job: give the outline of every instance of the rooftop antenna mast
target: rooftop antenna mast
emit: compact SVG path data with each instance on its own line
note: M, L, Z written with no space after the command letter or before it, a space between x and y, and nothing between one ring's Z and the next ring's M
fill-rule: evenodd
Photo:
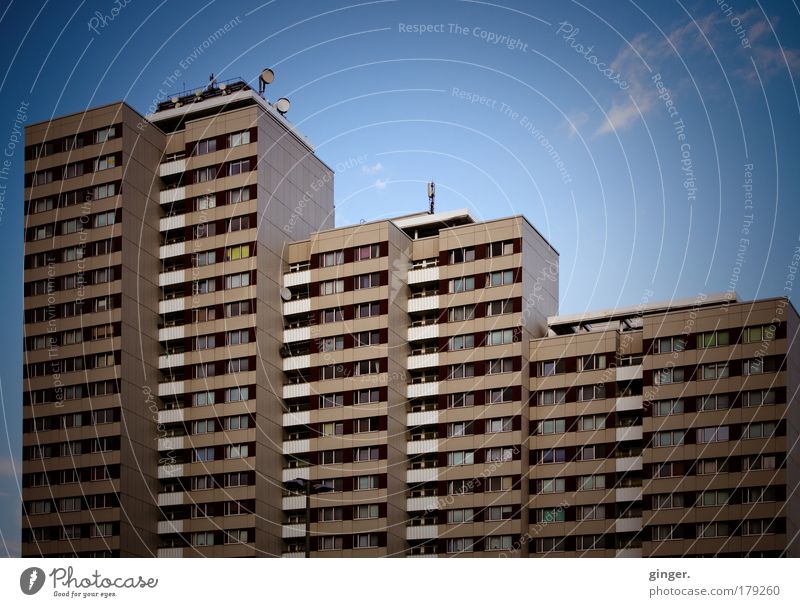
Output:
M432 180L431 182L429 182L427 187L429 202L430 203L429 212L430 214L434 214L435 204L435 184Z

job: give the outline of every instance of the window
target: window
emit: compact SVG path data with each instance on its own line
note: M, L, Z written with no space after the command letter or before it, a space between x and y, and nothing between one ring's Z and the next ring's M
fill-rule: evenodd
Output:
M339 378L344 377L344 369L343 365L339 364L331 364L320 367L320 371L319 380L326 380L335 379Z
M775 455L752 455L744 458L744 466L745 470L775 470L777 467L777 460Z
M339 250L340 251L329 252L320 254L320 263L321 267L329 267L344 264L344 258L343 251Z
M200 223L193 227L194 238L197 239L214 236L216 235L216 223Z
M213 489L214 487L213 477L209 475L204 475L200 476L191 477L191 490L204 490Z
M356 476L354 479L354 484L353 489L354 491L378 489L379 487L379 479L378 475L364 475L360 476Z
M44 170L33 173L32 185L42 185L47 184L52 182L54 176L52 170Z
M116 186L113 182L112 183L99 185L94 188L93 195L93 199L102 199L115 196L116 194Z
M490 448L486 448L485 455L486 462L505 462L513 460L514 452L514 447L494 447Z
M685 350L686 346L686 338L682 337L666 337L656 338L654 341L655 353L664 353L681 352Z
M501 417L486 420L484 428L485 433L496 433L509 432L513 430L513 417Z
M225 402L233 402L244 401L249 400L249 387L240 387L236 388L229 388L225 390Z
M682 473L682 472L674 462L665 462L667 463L656 464L653 469L653 478L670 478L684 475ZM653 442L653 446L659 446L654 436Z
M776 390L768 389L766 390L758 390L745 392L743 395L742 403L744 407L750 407L776 404Z
M604 458L604 447L601 445L586 445L579 448L578 455L578 461L589 461Z
M339 464L343 462L343 455L341 450L324 450L319 452L319 461L320 465L326 465Z
M677 446L683 444L685 436L685 431L681 430L675 430L673 431L663 431L654 433L653 438L653 447L662 447Z
M489 317L513 313L513 300L497 300L488 302L486 308L486 316Z
M513 358L502 358L488 361L487 374L491 375L498 374L509 373L513 371Z
M565 372L565 363L563 359L558 360L542 361L537 363L537 371L539 376L542 377L551 376Z
M225 448L225 459L235 459L246 458L250 455L249 450L249 446L246 444L240 444L236 445L227 445Z
M82 161L80 162L73 163L66 165L63 178L68 179L78 177L84 175L84 165ZM33 176L36 177L36 174Z
M227 247L225 251L225 261L233 261L241 259L249 258L251 254L250 251L250 244L244 244L231 247Z
M113 523L94 523L90 528L90 537L96 538L103 537L109 537L114 535L113 530Z
M355 505L353 511L353 520L375 519L379 518L379 504L369 504L367 505Z
M718 394L716 395L708 395L700 397L699 410L704 411L722 410L730 408L730 399L728 394Z
M226 362L226 369L225 373L238 373L245 372L250 370L249 359L245 357L240 358L232 359Z
M233 431L242 429L246 429L250 427L250 417L247 415L240 415L236 416L232 416L225 419L225 428L228 430Z
M36 241L52 237L54 232L53 226L52 224L48 224L43 226L38 226L32 229L31 240Z
M209 166L194 170L194 183L202 183L210 181L216 179L217 169L213 166Z
M470 334L466 335L459 335L451 337L449 340L448 350L453 351L474 348L474 335Z
M331 352L344 349L344 336L335 336L331 337L321 338L318 343L320 352Z
M461 479L457 480L452 480L447 482L447 495L463 495L472 494L474 491L474 481L467 479Z
M216 263L216 251L207 251L194 254L194 267L202 267Z
M246 486L250 484L250 480L247 472L235 472L231 473L226 473L224 477L224 486L227 488L231 487Z
M706 491L702 493L698 502L698 506L703 507L723 506L727 504L730 498L730 490L712 490L710 491Z
M760 326L750 327L743 329L743 339L744 343L760 343L775 340L776 325L762 325Z
M330 436L343 435L343 422L328 422L326 423L322 423L320 427L320 436Z
M99 129L94 133L94 143L103 143L107 141L116 137L116 126L110 126L105 128Z
M474 517L474 509L470 508L463 508L459 509L452 509L447 511L447 520L448 524L456 524L473 522Z
M380 391L376 388L371 389L359 390L354 393L354 404L357 405L373 403L376 403L380 401Z
M379 430L379 418L359 418L354 420L354 428L353 430L354 434L375 432Z
M776 523L775 519L757 519L753 520L745 520L742 529L742 534L746 536L751 535L767 535L776 533Z
M753 488L745 488L743 492L742 502L746 504L754 503L773 502L777 500L777 493L775 487L757 487Z
M537 479L537 490L539 494L558 493L563 493L565 490L565 479L562 478Z
M487 508L486 513L486 520L495 521L510 520L513 516L513 507L509 505L505 506L496 506Z
M333 294L338 293L342 293L344 290L344 281L341 279L332 280L324 281L319 284L319 293L321 296Z
M605 354L593 354L580 357L578 369L584 371L605 369L607 365L606 356Z
M716 331L706 332L698 334L697 343L697 348L709 348L727 346L729 345L729 333L726 329L721 331Z
M236 204L247 201L251 199L251 194L250 187L244 187L236 189L230 190L226 193L227 203L230 204Z
M448 322L457 322L471 320L475 319L475 305L473 304L453 307L448 309Z
M680 508L684 507L684 503L683 494L677 493L671 493L667 494L657 494L652 496L652 509L656 510Z
M318 538L318 551L326 551L341 550L343 545L343 538L340 536L323 536Z
M578 401L584 401L604 399L605 397L605 384L597 384L595 385L584 385L578 387Z
M250 161L249 159L243 159L241 160L232 161L228 163L228 170L227 175L232 176L240 174L247 172L251 170Z
M486 286L490 288L495 287L512 284L514 283L514 270L504 270L502 271L498 271L487 274Z
M537 433L541 435L550 434L555 434L564 433L566 430L566 419L552 419L550 420L542 420L538 422Z
M468 277L464 277L452 279L449 282L449 293L457 293L475 290L475 280L473 276Z
M495 388L486 391L486 404L494 404L506 402L511 402L513 399L513 391L511 387L504 388Z
M455 451L447 453L448 466L455 466L470 465L474 464L474 452L470 451Z
M380 459L379 453L379 449L376 445L372 447L358 447L353 449L353 461L356 462L375 461Z
M487 248L488 256L491 257L496 257L514 254L514 244L512 240L490 243Z
M108 156L103 156L95 160L95 170L96 172L113 168L116 166L116 157L113 155L106 155Z
M485 539L485 551L492 551L511 550L513 545L513 539L511 535L504 535L500 536L490 536Z
M212 391L206 391L204 392L193 393L192 398L193 406L200 406L213 405L215 402L215 393Z
M475 251L474 247L466 247L451 250L449 254L449 264L457 264L467 262L475 261Z
M707 538L728 537L731 531L729 523L725 522L711 522L707 523L702 523L697 526L697 539Z
M460 422L454 422L448 423L447 428L447 437L459 437L466 436L472 433L472 427L470 422L462 421Z
M344 313L342 308L330 308L320 312L320 322L324 324L329 323L343 321L344 319Z
M230 232L245 230L250 228L250 217L246 215L234 217L228 220L228 224L227 231Z
M458 363L460 364L449 365L448 370L447 379L450 380L474 377L475 373L474 363Z
M578 418L578 431L599 430L606 428L606 415L598 414L594 415L583 416Z
M248 286L250 285L250 273L248 272L241 273L225 276L225 289L230 289Z
M82 507L82 501L80 497L69 497L67 498L62 498L59 503L59 512L71 512L80 511Z
M372 273L359 275L355 277L355 289L365 289L374 288L380 286L380 272L374 272Z
M354 371L355 376L360 376L380 373L380 360L367 360L365 361L356 361L354 364Z
M727 363L711 363L709 364L702 364L700 378L701 380L719 379L729 377L729 369Z
M380 314L380 306L379 302L370 302L372 303L357 304L355 310L355 314L356 318L363 318L379 316Z
M192 455L192 461L194 462L213 461L215 458L215 452L213 447L206 447L202 448L197 448L193 450Z
M245 529L241 529L237 530L227 530L224 535L226 544L247 543L250 541L249 530Z
M576 519L580 521L587 520L603 520L606 518L605 505L594 505L578 506L576 510Z
M225 317L228 318L251 314L251 301L240 301L226 304L225 309ZM212 321L212 318L208 319Z
M655 525L651 527L652 531L652 541L667 541L675 539L680 539L677 525L673 524L669 525Z
M728 460L721 458L710 458L697 461L696 472L697 475L713 475L726 472L728 471Z
M490 477L485 480L485 485L484 492L495 492L510 491L513 485L511 476L502 476L498 477Z
M685 408L683 399L669 399L665 400L659 400L652 403L652 410L653 416L659 417L680 414L684 413Z
M225 336L225 343L230 346L237 345L245 344L249 343L250 339L250 331L247 329L239 329L241 330L228 331Z
M514 329L505 329L499 330L489 331L486 336L486 345L489 346L510 344L514 342Z
M214 533L209 531L202 532L198 532L192 533L191 540L193 546L199 547L210 546L214 545Z
M766 359L762 357L750 359L743 361L743 375L757 375L765 373L769 373L777 371L778 369L773 359Z
M718 427L697 428L696 433L696 442L700 444L729 441L729 426L720 426Z
M61 222L61 234L66 235L78 232L82 229L82 224L80 219L71 219Z
M772 421L766 422L750 423L743 431L742 438L745 439L770 438L775 432L776 428L776 423Z
M355 334L354 347L362 347L372 345L376 345L380 344L380 331L366 331Z
M43 198L41 199L37 199L32 202L30 211L32 214L44 212L52 210L54 207L54 198Z
M116 215L116 211L110 211L98 214L94 216L93 221L93 227L97 228L112 225L115 223Z
M564 404L566 397L566 389L553 389L551 390L544 390L536 393L537 404L543 406L559 404Z
M369 245L361 246L355 248L355 261L361 261L380 257L380 248L378 244L373 244Z
M601 475L593 475L579 476L577 486L579 491L585 491L606 489L605 475L599 474Z
M341 393L336 394L332 393L333 394L326 394L320 395L319 400L319 405L321 409L331 408L342 407L344 399Z
M446 544L446 549L447 553L453 553L472 552L474 543L472 538L448 538Z
M373 548L379 546L379 537L377 533L361 533L354 536L353 547L355 549Z
M564 448L558 448L554 449L547 449L540 451L540 463L544 464L551 463L562 463L566 461L566 452Z
M447 404L448 408L455 408L470 407L474 405L474 394L470 392L465 393L455 393L447 395Z
M250 130L245 130L243 131L229 134L227 138L228 142L228 147L231 148L250 143Z
M670 368L666 368L654 371L653 380L655 385L663 385L675 383L679 383L684 381L684 369L672 367Z

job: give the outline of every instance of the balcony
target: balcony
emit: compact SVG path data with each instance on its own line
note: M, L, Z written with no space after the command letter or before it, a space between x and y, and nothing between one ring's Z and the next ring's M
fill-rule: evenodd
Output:
M438 438L430 439L412 441L407 441L407 455L414 455L426 453L437 452L439 441Z
M406 478L406 482L410 484L415 484L434 481L437 481L439 477L439 473L438 468L434 467L429 468L420 468L407 470Z
M311 339L311 331L310 327L298 327L300 328L285 329L283 333L283 343L291 343L301 341L306 341Z
M157 552L157 558L183 558L183 547L177 547L175 548L159 548Z
M183 395L185 391L184 381L174 381L172 382L166 382L158 384L158 395L159 397Z
M281 558L305 558L305 553L303 552L285 552L281 554Z
M182 241L164 245L159 247L159 259L164 260L172 257L183 256L186 252L186 245L185 241Z
M438 367L439 363L439 357L438 353L433 353L429 354L413 355L407 358L407 369L411 370L429 367Z
M636 396L621 397L616 399L615 410L618 411L641 410L643 407L643 397L640 395Z
M162 190L160 193L160 204L164 205L167 204L172 204L179 200L185 199L186 197L185 187L171 188L173 189Z
M160 287L168 286L176 284L180 284L186 282L186 271L182 269L172 271L159 273L159 278L158 282Z
M310 394L310 383L299 383L297 384L288 384L283 386L283 393L282 397L286 399L308 397Z
M629 426L627 427L617 427L615 430L615 440L618 442L636 440L642 440L643 434L642 426Z
M168 299L159 301L159 314L167 314L185 310L186 306L186 300L182 297L175 297L177 298Z
M642 487L623 487L615 490L615 500L618 502L629 502L641 500L642 494Z
M296 314L308 313L311 309L311 298L304 298L285 302L283 304L283 315L288 316Z
M636 456L634 457L623 457L615 459L616 472L627 472L631 471L642 470L642 456Z
M435 323L430 325L413 326L408 328L408 341L412 342L422 340L438 338L439 336L439 325Z
M183 339L185 332L185 325L178 325L176 326L166 327L159 329L159 334L158 339L162 342L174 340L179 339Z
M643 368L641 364L637 365L620 367L616 367L616 381L629 381L643 378Z
M439 381L429 381L431 382L426 382L407 385L407 398L419 398L438 395L439 393Z
M283 286L287 288L300 285L304 285L310 283L311 275L310 270L304 270L284 274L283 279Z
M642 552L641 548L629 548L625 549L621 549L616 551L615 558L642 558Z
M438 525L422 525L418 526L406 526L406 540L421 540L434 539L438 537Z
M416 497L408 498L407 501L406 511L409 512L423 511L428 512L439 510L439 498L436 496L426 496L424 497Z
M282 538L286 539L291 538L296 538L305 537L305 524L284 524L282 527Z
M283 497L282 500L282 504L281 509L284 511L298 510L305 509L306 505L306 496L302 495L291 495L293 496Z
M186 159L184 158L161 163L159 169L159 176L163 178L168 176L185 172L186 164Z
M178 520L173 520L159 521L157 527L157 533L160 534L183 533L183 519Z
M186 498L186 493L182 491L177 491L173 492L167 492L158 494L158 506L161 507L182 505L189 502Z
M310 439L300 439L298 440L284 441L282 450L284 455L288 455L302 453L306 453L310 451Z
M303 467L291 468L287 468L283 469L282 474L282 482L290 481L298 478L306 480L310 480L310 466L305 466Z
M166 452L176 450L180 450L184 448L184 436L177 436L173 437L158 438L158 451L162 451Z
M407 311L410 313L420 312L439 309L439 295L432 295L430 296L418 297L409 299L407 303Z
M175 423L184 422L184 409L170 409L160 410L158 413L158 423L160 424Z
M174 478L183 476L183 464L168 464L159 466L158 467L158 479L169 478Z
M283 359L282 367L284 371L288 371L307 368L310 367L310 355L303 355L288 357Z
M163 355L159 356L159 362L158 360L159 369L168 369L180 367L184 365L184 353L177 353L175 354L171 354Z
M626 518L616 519L615 528L616 533L632 533L641 531L642 527L642 517L633 517L631 518Z
M413 412L407 414L407 426L411 427L434 424L438 424L439 417L439 413L436 409L432 411Z
M438 266L434 266L432 267L428 267L410 270L407 276L407 281L409 285L438 281L440 272Z
M174 215L166 217L160 219L159 226L160 232L167 232L172 230L184 228L186 224L186 217L185 213L180 215Z
M282 417L282 426L287 427L299 425L306 425L310 424L310 412L307 411L300 412L284 413Z

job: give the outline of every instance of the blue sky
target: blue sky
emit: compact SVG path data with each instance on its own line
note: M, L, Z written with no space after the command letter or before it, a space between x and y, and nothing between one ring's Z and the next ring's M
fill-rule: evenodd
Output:
M336 170L335 194L338 225L426 209L425 181L436 180L438 210L467 207L480 218L525 214L561 253L560 306L564 313L722 291L734 285L741 299L786 295L797 301L787 277L800 232L797 167L800 115L796 78L800 72L800 13L794 1L547 2L431 0L219 2L118 2L1 2L0 138L8 172L0 175L0 241L5 281L0 293L2 428L0 439L0 553L19 553L19 470L21 414L22 272L22 150L12 145L19 106L30 123L122 99L144 114L156 96L204 86L211 71L220 79L240 77L254 82L262 67L273 67L277 77L266 94L291 98L290 118L317 146L317 153Z

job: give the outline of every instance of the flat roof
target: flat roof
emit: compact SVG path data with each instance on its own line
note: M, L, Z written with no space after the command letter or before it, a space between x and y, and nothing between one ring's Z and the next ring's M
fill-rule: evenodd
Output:
M406 229L435 224L448 224L456 220L464 220L458 225L477 223L475 219L471 214L468 209L464 208L450 211L445 211L433 213L423 212L388 219L401 229Z

